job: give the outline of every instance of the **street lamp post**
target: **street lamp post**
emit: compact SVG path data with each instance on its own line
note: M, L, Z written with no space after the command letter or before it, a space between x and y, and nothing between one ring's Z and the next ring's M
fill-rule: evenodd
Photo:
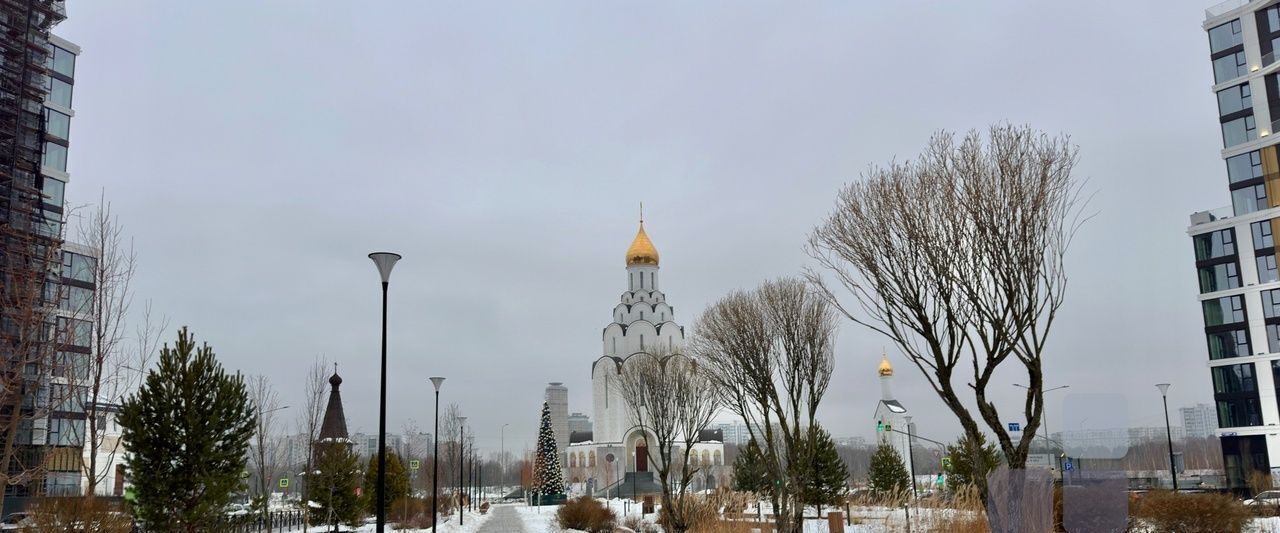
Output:
M1171 430L1169 420L1167 404L1167 391L1172 384L1162 383L1156 385L1162 396L1164 408L1164 412L1166 423L1166 431L1169 453L1171 478L1175 494L1179 489L1176 474L1176 468L1174 460L1174 454L1171 436Z
M914 472L913 443L913 433L911 420L912 416L904 416L907 428L908 446L908 461L912 484L913 498L918 498L918 494Z
M385 526L385 492L386 470L385 444L386 424L386 381L387 353L387 306L389 277L394 266L401 258L400 254L385 252L375 252L369 254L369 258L375 263L381 277L382 295L382 320L380 398L378 452L378 462L376 494L376 533L383 533Z
M499 463L500 471L499 475L500 481L499 485L501 485L500 492L504 494L499 494L500 498L505 496L505 475L506 471L505 450L505 429L509 424L503 424L500 430L500 450Z
M1050 433L1047 418L1047 408L1044 408L1042 403L1042 410L1041 417L1043 421L1044 429L1044 437L1046 445L1046 451L1049 455L1053 456L1052 447L1052 442L1049 433ZM1054 388L1046 389L1041 391L1041 395L1057 390L1069 388L1069 385L1063 385ZM1019 384L1014 384L1013 386L1029 390L1029 388Z
M458 494L459 526L463 525L465 512L463 498L463 485L465 482L464 472L465 460L465 437L465 422L467 417L463 416L458 416L459 428L459 463Z
M433 494L432 507L433 515L432 532L436 533L436 525L438 521L438 476L439 456L438 452L439 430L439 401L440 387L446 378L437 376L429 378L433 385L435 390L435 406L433 442L433 455L432 459L433 467Z

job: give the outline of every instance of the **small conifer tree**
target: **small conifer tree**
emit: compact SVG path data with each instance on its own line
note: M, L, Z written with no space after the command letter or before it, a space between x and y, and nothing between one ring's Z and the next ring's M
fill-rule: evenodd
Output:
M876 449L871 458L869 468L868 480L869 487L879 495L891 495L904 490L909 490L911 485L910 475L900 455L894 447L886 443L881 443Z
M743 492L752 492L763 495L771 494L773 485L765 468L765 463L761 449L755 439L751 439L747 444L738 454L734 461L733 468L735 490Z
M819 426L815 448L808 456L812 466L812 472L808 479L808 484L804 492L805 503L818 506L820 516L823 505L838 505L848 490L847 480L848 472L846 465L840 457L830 433Z
M388 450L386 454L387 459L386 478L386 491L385 506L389 513L392 503L409 495L409 479L403 464L397 454ZM364 506L370 514L376 514L376 487L378 463L377 454L372 454L365 472L363 487Z
M358 459L347 442L317 442L316 447L317 456L313 476L307 483L309 497L318 505L310 507L311 511L310 516L313 524L336 524L341 523L356 526L361 524L362 510L356 490L359 473Z

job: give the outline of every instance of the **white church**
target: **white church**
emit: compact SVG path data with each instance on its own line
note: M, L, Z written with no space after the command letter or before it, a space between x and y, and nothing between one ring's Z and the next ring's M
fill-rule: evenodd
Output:
M566 451L567 478L576 490L624 496L655 491L654 465L650 464L647 452L648 441L653 439L634 424L618 390L618 378L629 369L629 362L660 352L682 358L685 335L684 328L674 321L674 312L660 289L658 252L645 232L642 218L638 231L625 256L627 285L612 313L611 322L603 329L601 354L592 364L593 429L591 433L573 433ZM724 465L724 450L719 430L707 430L700 438L691 457L691 466L701 469L691 488L697 489L728 485L730 469Z
M881 383L882 399L878 402L874 417L877 423L877 438L879 444L888 444L896 450L905 464L910 458L908 428L910 417L906 408L894 398L891 388L893 369L885 354L882 358L878 371Z

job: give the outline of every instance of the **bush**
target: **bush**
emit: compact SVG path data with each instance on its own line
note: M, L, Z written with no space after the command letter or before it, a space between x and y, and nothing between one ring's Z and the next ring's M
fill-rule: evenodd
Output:
M41 499L34 503L30 510L32 523L35 531L58 533L58 532L75 533L86 531L105 533L129 533L132 528L132 520L123 510L119 504L105 499L80 497L52 497Z
M624 527L638 533L660 533L663 531L652 521L643 519L636 515L628 515L624 521Z
M1243 505L1227 495L1200 493L1174 493L1166 491L1150 492L1135 504L1135 517L1146 523L1155 532L1186 533L1203 532L1207 533L1232 532L1240 532L1250 518L1248 510Z
M614 513L592 497L585 496L565 501L556 512L556 524L562 529L573 529L597 533L610 533L616 525L618 519Z
M413 497L402 498L394 500L389 508L388 519L399 528L429 528L432 524L432 497L419 498ZM451 499L446 498L440 501L440 507L438 511L442 518L452 512L453 504Z

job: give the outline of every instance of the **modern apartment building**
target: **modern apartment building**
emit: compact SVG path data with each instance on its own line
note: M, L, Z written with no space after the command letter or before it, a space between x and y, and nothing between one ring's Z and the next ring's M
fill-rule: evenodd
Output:
M568 409L568 389L560 382L552 382L545 388L545 399L549 405L553 432L559 452L564 452L569 444Z
M1192 237L1214 397L1228 485L1241 490L1251 472L1270 473L1272 467L1280 467L1280 407L1277 403L1277 388L1280 384L1280 275L1276 263L1277 237L1280 233L1280 135L1276 134L1280 116L1280 8L1274 0L1230 0L1206 9L1205 29L1223 145L1221 152L1231 205L1192 214L1188 232Z
M1216 411L1212 405L1200 403L1192 407L1179 408L1186 438L1205 438L1214 436L1218 428Z
M0 377L3 384L0 402L15 406L4 422L17 424L14 461L1 467L31 475L29 482L4 487L5 510L29 496L79 494L85 429L84 386L92 344L92 323L86 316L94 296L95 249L64 242L65 193L70 177L67 166L76 60L80 50L76 45L49 33L66 16L62 0L0 1L0 278L4 283L0 296Z
M583 413L575 412L568 415L567 422L568 430L570 434L577 433L585 433L592 432L593 428L592 423L589 416Z

